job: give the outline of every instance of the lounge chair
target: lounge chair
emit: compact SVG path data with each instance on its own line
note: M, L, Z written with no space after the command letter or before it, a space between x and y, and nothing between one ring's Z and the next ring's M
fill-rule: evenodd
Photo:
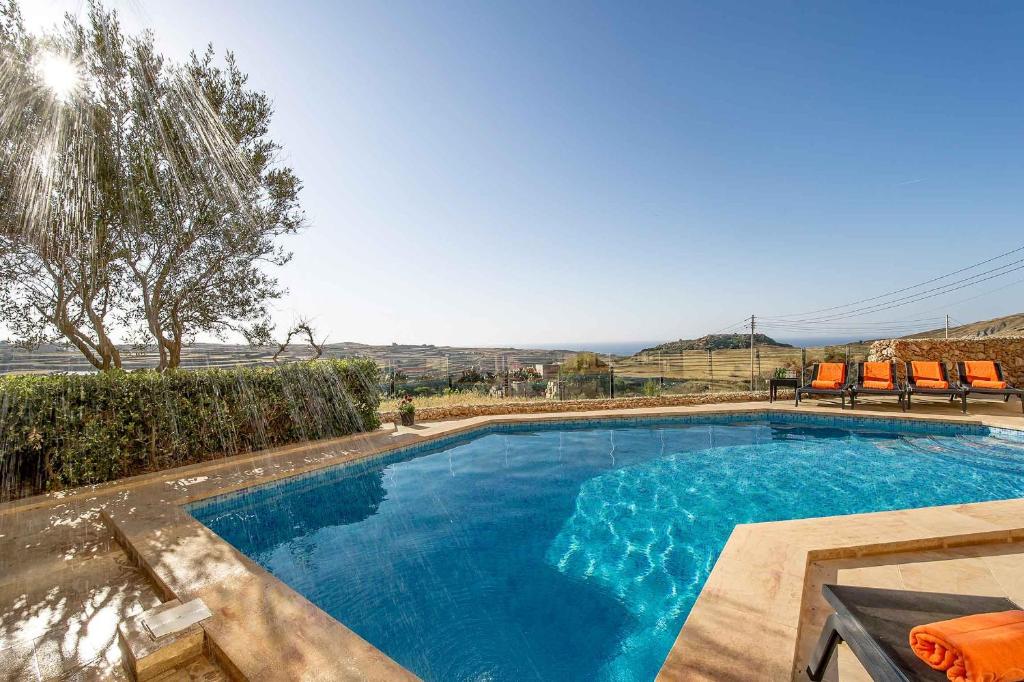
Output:
M959 386L950 382L947 368L943 362L925 361L906 361L907 386L906 403L907 410L911 409L911 398L913 394L948 396L951 402L957 398L961 398L963 414L967 413L967 392Z
M962 361L957 363L959 386L969 394L983 394L1003 396L1006 403L1014 395L1020 398L1023 412L1024 410L1024 390L1014 387L1005 380L1000 363L991 361Z
M906 411L905 398L905 388L897 379L895 362L858 362L855 379L850 388L851 404L851 409L855 409L856 400L859 395L866 395L896 396L902 410Z
M797 389L795 395L795 405L799 406L802 395L814 395L837 396L841 398L842 409L845 409L845 399L850 387L848 376L848 369L846 363L814 363L812 371L812 380L807 384Z
M931 668L915 655L909 644L909 632L914 626L976 614L1019 609L1017 605L1005 598L830 585L823 585L822 594L835 611L826 621L806 671L809 678L816 682L820 681L839 642L844 640L873 680L889 682L917 680L948 682L946 674Z

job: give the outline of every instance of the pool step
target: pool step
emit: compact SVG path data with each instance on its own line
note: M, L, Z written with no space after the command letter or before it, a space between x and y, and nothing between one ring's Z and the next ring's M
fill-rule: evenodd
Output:
M204 632L198 622L212 615L200 599L183 604L176 598L123 621L118 627L118 637L126 670L135 681L144 682L189 662L203 654Z

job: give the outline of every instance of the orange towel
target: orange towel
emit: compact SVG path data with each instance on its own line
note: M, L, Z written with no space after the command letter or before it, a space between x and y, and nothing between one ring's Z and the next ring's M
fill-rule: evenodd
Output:
M826 381L844 382L846 378L846 372L847 368L845 363L820 363L818 366L817 380Z
M971 386L975 388L1002 389L1007 388L1007 382L994 380L975 380L971 382Z
M811 383L811 387L823 390L835 390L840 388L846 380L846 367L845 363L820 363L817 370L817 374L815 378Z
M1001 381L993 361L964 361L966 376L966 382L972 384L976 381Z
M942 389L949 389L949 383L945 381L932 380L928 379L920 379L915 382L916 386L921 388Z
M920 380L936 381L940 382L944 380L941 363L928 361L914 361L911 363L914 382L920 384Z
M916 655L934 669L945 672L950 682L1017 682L1024 679L1024 611L1014 610L1002 612L979 614L917 626L910 631L909 643Z
M890 390L893 388L892 375L892 367L890 363L886 362L865 362L863 365L863 387L871 389L877 389Z

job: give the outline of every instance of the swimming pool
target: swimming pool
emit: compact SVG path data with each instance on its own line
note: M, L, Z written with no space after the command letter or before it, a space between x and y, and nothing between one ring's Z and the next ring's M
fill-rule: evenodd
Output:
M756 419L740 416L505 425L197 503L189 511L228 542L404 666L426 680L653 680L735 524L1024 497L1024 444L981 427L793 415Z

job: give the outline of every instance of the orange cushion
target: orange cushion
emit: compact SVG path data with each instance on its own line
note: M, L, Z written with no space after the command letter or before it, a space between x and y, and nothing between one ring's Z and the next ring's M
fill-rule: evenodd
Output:
M890 383L892 379L891 369L892 369L891 363L885 362L863 362L863 380L867 386L867 382L879 382Z
M945 672L950 682L998 682L1024 679L1024 611L1012 610L1002 612L979 614L917 626L910 631L909 642L912 649L919 658L934 669Z
M863 375L862 380L864 388L873 389L889 390L893 389L892 372L892 367L891 363L885 362L865 362L863 365Z
M837 381L815 380L810 383L813 388L825 390L837 390L842 386L842 382Z
M976 381L985 381L998 382L1000 379L993 361L968 361L964 363L966 375L966 382L972 384Z
M1007 382L1003 381L989 380L971 380L971 386L975 388L998 389L1005 389L1007 386Z
M949 388L949 383L945 381L941 381L928 379L920 379L915 382L916 386L922 388L941 389L945 389Z
M914 382L920 384L920 379L943 382L942 364L938 362L924 361L912 361L912 372Z
M822 381L839 382L840 384L846 381L846 363L819 363L818 370L815 380Z

